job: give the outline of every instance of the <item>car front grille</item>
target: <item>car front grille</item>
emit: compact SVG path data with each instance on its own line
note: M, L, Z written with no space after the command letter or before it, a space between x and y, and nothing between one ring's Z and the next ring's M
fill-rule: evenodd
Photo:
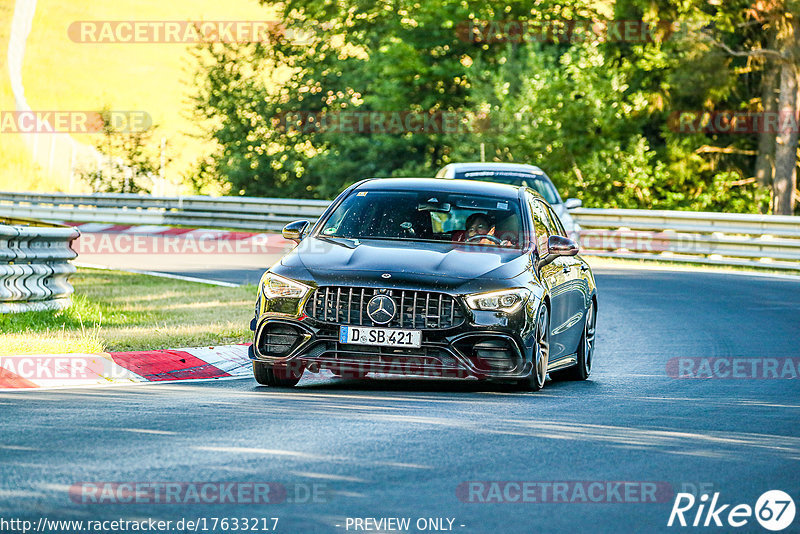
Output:
M323 286L316 289L313 295L306 304L306 314L321 322L335 324L421 329L445 329L461 325L465 319L463 312L454 297L439 292L335 286ZM378 325L367 316L367 304L376 294L385 294L394 300L397 312L389 323Z

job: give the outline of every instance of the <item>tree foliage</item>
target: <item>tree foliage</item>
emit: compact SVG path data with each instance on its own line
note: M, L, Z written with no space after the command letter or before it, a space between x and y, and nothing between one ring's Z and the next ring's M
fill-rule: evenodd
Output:
M759 135L676 131L674 117L680 111L759 111L768 62L760 57L731 54L732 50L752 50L769 45L772 29L769 11L790 9L785 5L737 0L710 3L697 0L618 0L614 3L581 1L510 2L502 6L480 2L291 0L276 6L284 26L268 43L208 44L197 50L194 108L219 150L198 164L197 180L224 180L235 194L329 198L350 183L369 176L431 176L444 163L479 160L482 145L489 160L534 163L547 171L563 194L582 198L588 206L745 211L764 211L769 205L769 187L754 178ZM468 127L441 131L371 132L324 128L290 118L330 118L352 113L456 113ZM642 21L648 24L646 39L618 39L591 33L578 39L568 29L611 21ZM533 28L561 28L562 32L496 40L489 33L469 34L487 21L497 22L495 29L508 29L507 21L526 21Z
M160 169L160 158L153 142L153 137L157 130L157 126L150 124L143 128L131 128L127 125L116 125L111 108L107 106L98 112L101 123L101 136L94 144L103 157L79 168L77 174L94 192L111 193L130 193L153 192L154 182Z

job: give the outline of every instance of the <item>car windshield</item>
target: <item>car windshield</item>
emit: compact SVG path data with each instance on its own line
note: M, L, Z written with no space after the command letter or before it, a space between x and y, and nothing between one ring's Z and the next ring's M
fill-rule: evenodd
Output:
M346 198L325 221L320 231L321 236L354 239L383 239L417 241L437 241L508 248L519 248L521 244L522 227L518 200L514 198L505 198L458 193L447 193L440 191L413 191L364 190L355 192Z
M561 203L553 185L550 181L541 175L534 174L527 172L492 170L479 170L477 171L467 171L456 174L455 178L461 179L487 181L512 185L523 186L529 187L537 192L550 204L557 204Z

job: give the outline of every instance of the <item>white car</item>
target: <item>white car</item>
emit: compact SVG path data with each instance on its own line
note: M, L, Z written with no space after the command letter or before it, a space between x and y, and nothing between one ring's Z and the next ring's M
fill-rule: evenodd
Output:
M526 164L487 162L450 163L436 173L435 178L476 180L501 183L529 187L541 195L553 208L571 239L578 243L581 228L570 215L569 210L580 207L582 203L581 199L571 198L563 201L549 177L538 167Z

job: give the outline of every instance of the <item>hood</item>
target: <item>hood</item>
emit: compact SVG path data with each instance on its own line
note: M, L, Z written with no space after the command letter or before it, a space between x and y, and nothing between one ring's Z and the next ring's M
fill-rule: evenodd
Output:
M344 280L351 281L355 277L372 282L388 279L381 275L389 274L393 283L406 282L413 285L455 288L477 279L486 280L502 280L515 277L524 270L529 259L526 253L519 250L482 248L446 243L370 240L355 241L349 239L308 237L280 262L280 272L289 276L298 276L303 270L307 272L313 282L321 285L334 284Z

